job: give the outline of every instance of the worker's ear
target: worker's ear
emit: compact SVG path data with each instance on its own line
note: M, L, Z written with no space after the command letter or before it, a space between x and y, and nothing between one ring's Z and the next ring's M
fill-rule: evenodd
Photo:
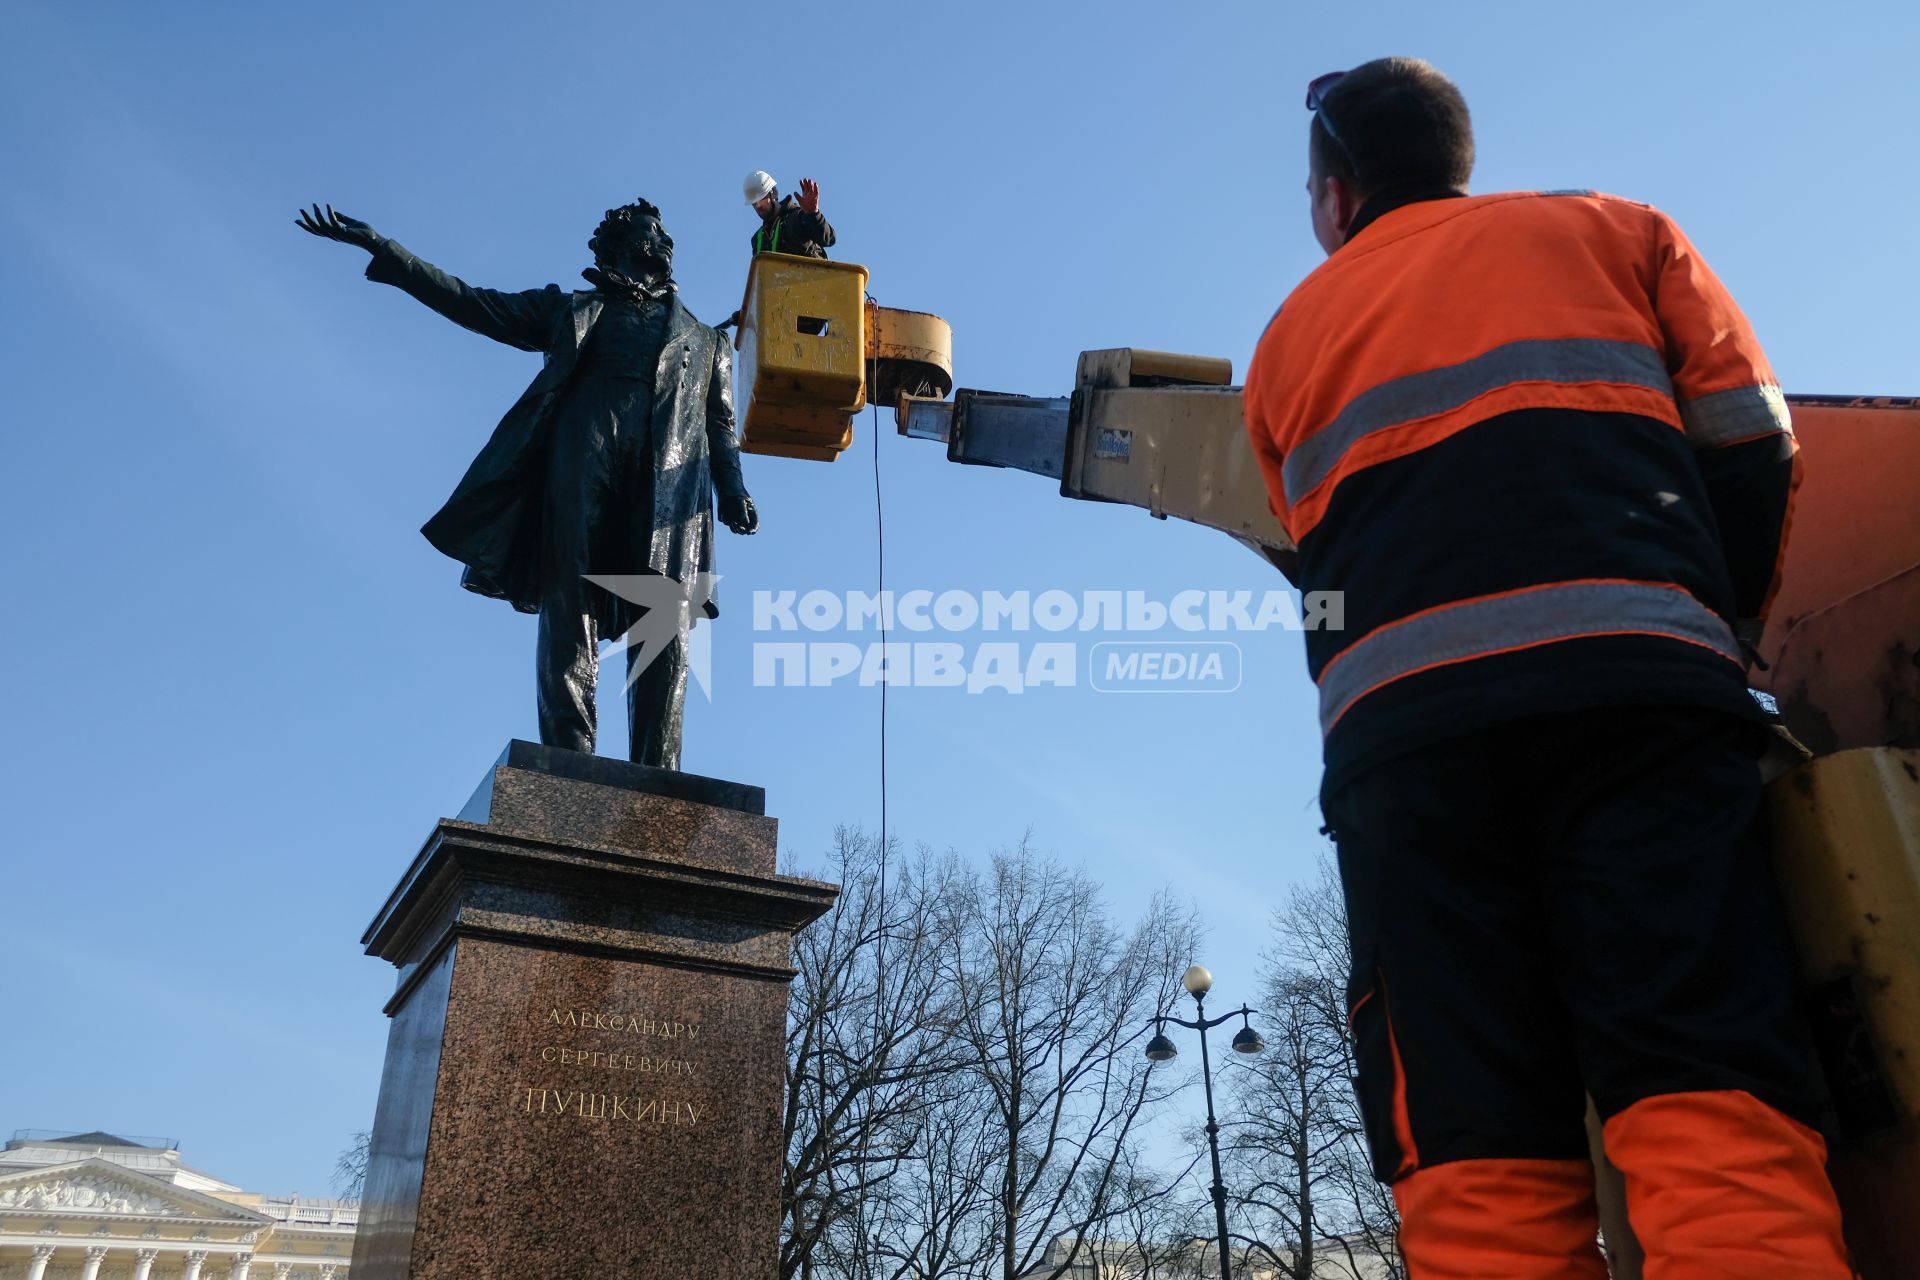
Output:
M1349 183L1340 177L1315 174L1309 184L1312 228L1316 239L1325 253L1331 255L1346 242L1347 229L1359 209L1357 194Z
M1346 179L1336 176L1330 176L1326 179L1333 216L1333 222L1343 242L1348 228L1359 211L1362 201L1355 187Z

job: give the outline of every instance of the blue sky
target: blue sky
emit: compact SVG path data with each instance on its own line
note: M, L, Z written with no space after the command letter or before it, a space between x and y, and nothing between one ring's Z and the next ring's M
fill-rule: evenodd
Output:
M1248 358L1266 316L1317 260L1302 189L1307 79L1388 52L1427 56L1458 79L1476 115L1479 189L1588 186L1657 203L1677 217L1742 300L1790 391L1913 393L1915 38L1906 6L1081 4L849 5L52 5L25 0L0 16L10 67L0 86L0 381L7 457L0 474L10 622L0 633L0 860L12 994L0 1052L0 1127L103 1128L180 1137L188 1161L259 1190L324 1194L335 1152L372 1117L392 970L358 953L359 933L437 817L455 812L509 737L534 737L531 620L467 593L418 532L537 365L360 278L365 256L292 227L300 203L329 200L469 281L510 289L575 281L601 210L640 194L664 207L687 305L710 320L737 306L753 223L737 192L747 169L820 180L843 258L866 263L879 301L948 318L962 386L1062 395L1081 349L1130 345ZM1008 695L896 689L890 721L890 818L897 836L979 855L1022 836L1099 874L1122 915L1171 884L1203 908L1220 997L1250 996L1268 909L1317 857L1317 734L1297 636L1242 636L1247 674L1233 695L1143 698L1053 688ZM766 786L787 857L812 863L836 824L878 822L876 690L752 687L750 592L874 587L873 438L863 416L852 452L832 465L748 458L763 532L719 545L729 611L716 629L714 698L690 704L686 768ZM1122 508L1065 502L1040 478L954 466L882 421L888 585L897 590L1267 590L1278 579L1226 538Z

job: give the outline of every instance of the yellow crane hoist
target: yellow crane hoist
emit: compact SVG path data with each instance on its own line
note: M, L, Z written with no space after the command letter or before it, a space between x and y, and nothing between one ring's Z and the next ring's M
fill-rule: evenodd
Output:
M903 394L942 399L952 388L951 329L944 320L929 314L880 307L866 297L867 269L857 264L765 252L752 260L736 343L736 401L743 452L831 462L851 444L853 417L870 402L892 408Z

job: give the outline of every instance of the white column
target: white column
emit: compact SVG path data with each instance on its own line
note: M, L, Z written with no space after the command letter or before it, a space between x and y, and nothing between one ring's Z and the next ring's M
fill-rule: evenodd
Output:
M319 1280L333 1280L337 1270L337 1264L330 1264L328 1265L322 1265L319 1269Z
M185 1255L185 1268L183 1274L183 1280L198 1280L202 1266L209 1252L205 1250L190 1250Z
M87 1247L85 1254L85 1261L81 1280L96 1280L102 1263L107 1253L107 1246L95 1245Z
M275 1280L287 1280L292 1264L287 1262L274 1262L275 1276Z
M159 1251L155 1248L140 1248L137 1252L133 1280L148 1280L154 1262Z
M48 1244L33 1245L32 1258L28 1274L28 1280L41 1280L54 1251L55 1246Z
M229 1273L229 1280L248 1280L248 1275L253 1255L249 1251L235 1255L232 1261Z

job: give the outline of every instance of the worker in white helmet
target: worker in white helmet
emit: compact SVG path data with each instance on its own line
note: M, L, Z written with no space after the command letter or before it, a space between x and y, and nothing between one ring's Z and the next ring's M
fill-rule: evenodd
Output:
M826 249L836 242L834 230L819 212L819 186L810 179L801 179L799 195L781 198L774 178L768 172L756 170L744 179L743 191L746 201L761 217L761 226L752 237L753 253L773 252L821 258L827 258Z

